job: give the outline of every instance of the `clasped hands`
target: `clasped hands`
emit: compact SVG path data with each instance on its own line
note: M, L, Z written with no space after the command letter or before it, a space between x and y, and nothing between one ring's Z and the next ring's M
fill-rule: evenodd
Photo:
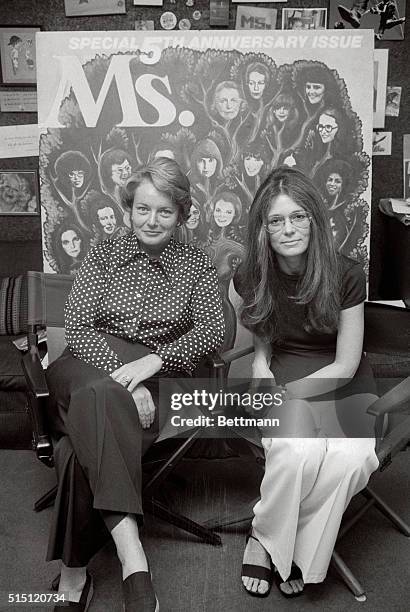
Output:
M156 408L150 392L141 382L157 373L162 367L162 359L157 354L150 354L134 361L124 364L111 373L111 377L117 382L126 388L132 394L138 413L141 425L143 429L149 428L154 421Z

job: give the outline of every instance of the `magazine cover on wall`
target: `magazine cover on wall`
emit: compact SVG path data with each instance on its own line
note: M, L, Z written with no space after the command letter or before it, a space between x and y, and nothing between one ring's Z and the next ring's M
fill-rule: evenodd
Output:
M254 34L226 31L149 34L145 32L49 32L38 35L38 91L39 123L41 130L40 161L44 270L75 273L88 249L101 240L118 237L127 232L119 189L135 169L157 155L175 158L191 180L193 205L190 218L181 229L179 239L197 244L211 255L219 273L227 325L226 349L235 342L236 319L232 296L232 277L245 252L247 216L254 194L268 172L281 164L295 165L314 179L325 200L339 251L361 261L366 269L368 257L371 153L372 147L372 97L362 95L373 88L373 37L371 32L312 31L300 33L276 31Z

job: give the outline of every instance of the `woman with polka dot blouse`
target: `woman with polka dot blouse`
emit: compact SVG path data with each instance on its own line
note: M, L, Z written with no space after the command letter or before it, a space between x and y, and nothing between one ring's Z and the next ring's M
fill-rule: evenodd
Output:
M173 235L178 225L187 220L191 205L189 181L174 160L157 158L129 178L123 190L122 201L132 232L123 238L101 242L88 253L77 275L66 305L66 331L67 349L48 369L47 374L53 406L50 410L50 419L58 441L54 451L58 480L58 490L47 559L63 559L59 590L70 593L70 609L84 612L88 607L92 589L91 578L86 569L87 563L111 533L122 565L124 611L153 612L159 608L138 533L142 518L141 485L141 457L155 440L167 416L156 408L158 397L158 382L161 376L190 375L200 360L223 342L224 324L216 271L207 255L195 247L175 241Z

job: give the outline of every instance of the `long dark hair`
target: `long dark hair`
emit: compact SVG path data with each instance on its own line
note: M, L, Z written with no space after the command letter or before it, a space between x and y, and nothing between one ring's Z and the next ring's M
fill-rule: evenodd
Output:
M65 274L73 274L79 267L89 248L89 239L76 223L66 220L58 226L53 233L52 238L52 245L54 258L58 267L58 272ZM62 245L62 235L68 231L73 231L81 241L80 246L80 251L78 257L74 259L65 252Z
M338 263L332 235L325 206L319 193L311 180L298 170L285 166L281 166L270 173L257 191L249 213L247 254L241 270L240 281L242 288L243 304L241 310L241 319L244 326L257 335L273 341L280 341L280 322L285 316L283 309L283 298L291 299L298 303L306 306L305 331L331 333L337 329L340 308ZM305 272L298 282L297 295L288 298L285 283L280 271L275 252L271 247L268 234L264 226L271 203L279 194L284 194L291 198L311 215L310 237L307 252Z

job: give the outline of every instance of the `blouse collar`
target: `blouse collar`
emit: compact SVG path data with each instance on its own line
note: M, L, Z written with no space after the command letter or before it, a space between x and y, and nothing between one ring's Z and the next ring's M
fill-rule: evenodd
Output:
M146 252L141 249L139 242L134 232L131 232L122 239L117 239L114 244L110 268L113 270L125 266L135 259L149 258ZM172 238L171 239L158 259L154 260L157 265L161 266L168 280L173 284L179 274L184 257L184 251L178 247L182 246Z

